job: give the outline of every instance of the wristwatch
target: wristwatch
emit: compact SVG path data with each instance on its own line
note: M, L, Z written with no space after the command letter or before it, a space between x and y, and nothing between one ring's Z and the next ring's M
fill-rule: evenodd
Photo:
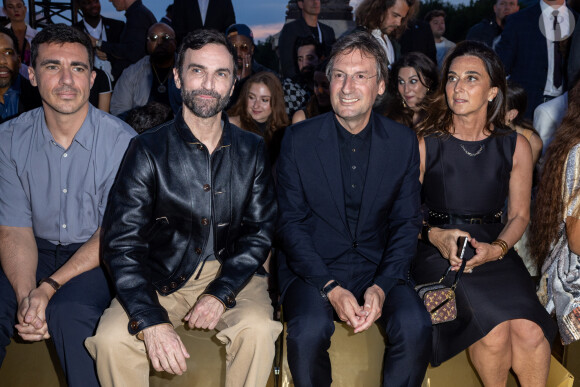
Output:
M328 300L328 293L338 286L341 286L339 282L335 280L332 280L332 281L322 288L321 293L322 298L326 300Z
M100 49L102 45L102 39L98 39L100 40L97 40L95 44L96 48Z

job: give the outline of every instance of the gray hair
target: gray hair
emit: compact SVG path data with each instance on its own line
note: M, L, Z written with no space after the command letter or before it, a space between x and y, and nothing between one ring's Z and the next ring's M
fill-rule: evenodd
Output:
M385 50L383 48L376 39L376 38L366 31L357 30L339 39L333 46L326 72L327 77L331 80L331 75L336 57L340 55L351 54L354 50L358 50L370 57L374 58L376 63L377 79L378 84L382 79L387 85L388 71L388 61Z

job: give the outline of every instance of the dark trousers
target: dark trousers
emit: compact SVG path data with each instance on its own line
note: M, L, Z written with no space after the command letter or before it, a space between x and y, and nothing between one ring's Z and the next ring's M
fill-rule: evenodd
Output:
M94 334L99 319L104 311L108 306L112 298L104 271L99 267L84 273L72 279L61 287L51 299L46 310L46 316L49 333L54 344L69 387L82 386L99 386L94 363L84 346L84 340ZM6 354L6 347L14 333L14 327L18 305L14 291L4 272L0 269L0 366ZM80 248L82 244L61 245L57 246L45 240L37 239L38 255L37 281L51 275L60 267Z
M319 290L297 278L288 288L285 294L283 303L284 317L287 322L287 344L288 362L294 383L298 387L324 387L332 385L331 366L328 351L331 337L334 332L334 322L336 318L332 305L321 297ZM383 386L420 386L423 380L431 353L432 333L431 321L421 301L410 284L402 283L397 285L387 294L381 316L377 321L384 329L387 335L388 343L384 356L383 375ZM376 266L368 262L360 262L356 265L351 265L350 273L341 275L336 278L363 304L364 291L373 284Z

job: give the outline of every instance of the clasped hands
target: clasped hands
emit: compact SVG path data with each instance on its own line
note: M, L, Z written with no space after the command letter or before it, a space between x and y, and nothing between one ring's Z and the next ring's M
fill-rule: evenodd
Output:
M432 228L429 234L429 242L435 246L439 251L444 259L448 259L453 271L458 271L463 260L458 257L458 249L457 242L459 237L467 237L470 244L475 250L475 254L471 259L467 261L464 271L468 273L472 272L474 268L490 261L498 259L501 254L501 248L487 243L477 241L475 238L471 237L469 233L458 229L449 229Z
M39 341L50 338L45 314L48 303L50 299L55 293L54 289L47 284L41 284L36 288L32 289L29 294L18 302L18 307L17 318L18 322L15 326L19 335L23 340L30 341Z
M187 370L186 361L190 356L179 336L170 324L161 324L148 327L143 330L143 337L146 348L153 367L157 371L164 371L173 374L181 375ZM224 305L217 299L211 296L203 295L198 300L192 309L188 312L184 318L190 328L209 329L214 329L225 310Z
M330 291L327 296L331 304L335 310L340 320L345 322L354 328L354 333L358 333L366 330L382 315L382 309L385 299L385 293L378 285L373 285L365 291L364 298L364 306L359 305L353 294L349 291L339 286Z

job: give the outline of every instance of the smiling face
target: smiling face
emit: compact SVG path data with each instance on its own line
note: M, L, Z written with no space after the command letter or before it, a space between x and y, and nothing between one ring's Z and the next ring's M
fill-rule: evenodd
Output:
M411 109L415 109L419 103L423 100L428 90L428 88L424 85L422 80L416 70L412 67L403 67L399 70L398 77L398 90L401 97Z
M408 15L409 7L405 0L397 0L394 5L386 10L381 25L381 32L387 35L391 35L395 32L397 28L401 26L403 19Z
M196 116L202 118L213 117L224 109L233 91L234 79L235 75L233 65L233 59L226 47L220 44L210 43L198 50L189 49L185 52L182 67L178 70L174 68L174 78L177 86L181 91L184 107Z
M12 83L19 73L20 63L12 38L0 32L0 89L8 88Z
M46 114L56 113L61 114L73 114L78 112L82 109L88 109L88 101L90 90L96 74L90 70L87 48L79 43L66 43L62 44L52 43L43 43L38 46L38 53L35 63L35 67L29 67L29 75L31 84L38 87Z
M6 0L4 9L7 17L9 18L12 23L17 22L23 22L25 18L27 10L23 0Z
M451 64L447 76L445 91L448 105L455 115L462 116L481 115L485 118L487 115L487 107L489 102L494 99L498 91L497 87L491 87L489 74L487 72L483 62L480 58L473 56L461 56L454 59Z
M249 115L256 121L260 123L263 123L267 121L272 113L271 102L271 93L267 86L263 83L252 83L250 86L247 98L247 110Z
M333 109L341 125L348 129L357 128L356 133L364 128L370 116L373 105L378 95L385 92L385 83L382 79L377 83L377 66L375 58L356 49L348 53L336 54L331 74L330 90L330 97ZM353 76L358 81L353 80Z

